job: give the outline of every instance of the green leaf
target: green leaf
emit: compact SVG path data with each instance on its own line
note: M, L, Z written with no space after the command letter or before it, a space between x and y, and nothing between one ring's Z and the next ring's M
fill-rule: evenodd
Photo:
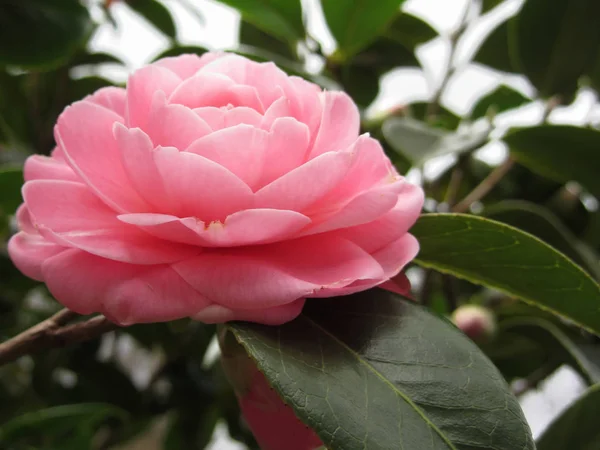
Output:
M428 118L428 112L429 104L426 102L416 102L409 105L411 116L434 127L449 130L456 130L460 124L461 120L461 117L441 105L437 110L433 118Z
M571 338L557 326L547 320L536 318L529 317L507 320L502 325L502 329L523 336L540 343L546 351L548 356L560 363L568 364L580 373L588 383L593 384L600 381L600 367L590 359L587 356Z
M89 65L106 64L108 63L121 65L125 65L124 62L117 57L107 53L99 52L97 53L83 53L78 55L70 61L70 66Z
M485 209L485 215L490 218L513 226L534 235L555 248L584 268L597 279L600 279L600 267L598 263L598 259L591 256L589 251L582 250L584 245L550 210L531 202L516 200L506 200Z
M598 418L600 415L600 385L595 385L587 390L582 396L548 426L542 435L538 438L537 445L537 450L592 450L600 448L600 429L598 426Z
M502 84L488 94L479 99L479 100L474 106L470 118L474 120L486 116L490 111L495 115L511 109L517 108L531 101L531 99L510 87Z
M571 97L577 88L578 80L584 73L593 59L597 56L600 45L600 3L596 0L527 0L517 17L515 24L516 52L520 67L542 96L551 96L556 94Z
M217 0L222 3L226 4L238 10L244 20L254 25L266 33L277 37L285 41L292 43L302 39L305 35L304 27L302 17L302 9L300 0Z
M162 52L153 58L153 62L166 57L170 57L179 56L185 54L195 54L200 56L208 51L206 48L197 46L174 46Z
M0 213L9 214L13 214L16 210L18 206L22 203L21 188L24 182L22 168L18 167L0 167Z
M454 133L449 133L429 126L423 122L408 118L391 117L384 122L382 130L387 142L391 145L393 149L405 156L418 166L430 159L438 156L475 150L484 144L488 139L490 128L485 124L478 124Z
M497 450L534 449L532 439L517 401L511 394L498 371L473 343L452 325L415 303L383 290L374 289L342 298L309 300L302 314L295 320L278 327L244 323L231 323L227 325L275 389L303 422L315 430L326 446L334 450L371 450L396 448L413 449L468 450L478 448L493 448Z
M569 319L592 332L600 334L600 287L589 275L563 255L537 238L513 227L481 217L459 214L426 214L421 217L411 231L419 241L421 249L416 261L420 265L465 279L473 283L483 285L522 299L527 302Z
M177 32L175 24L169 10L161 3L157 0L131 0L126 3L130 7L155 27L168 37L172 39L176 39Z
M91 433L91 437L96 430L98 425L109 418L125 419L127 415L124 411L109 404L97 403L83 403L59 406L42 409L24 414L0 425L0 441L4 444L16 443L24 439L30 440L37 437L43 437L46 442L51 439L56 439L55 443L58 444L60 439L77 429L87 428Z
M339 56L344 60L354 55L373 41L379 36L385 33L387 27L396 15L404 0L380 0L375 8L369 0L323 0L322 7L327 24L338 45Z
M600 197L600 159L598 155L600 147L600 131L598 130L567 125L543 125L535 127L515 129L507 134L504 139L515 159L533 171L560 182L577 181L599 199Z
M500 4L505 0L482 0L482 4L481 13L483 14L493 9Z
M501 72L512 73L518 72L513 61L509 44L509 35L512 30L510 24L516 19L512 18L502 23L487 36L477 51L473 61L479 63Z
M14 0L0 2L0 65L12 65L34 69L48 68L59 64L64 61L79 48L83 46L92 29L92 24L87 9L77 0Z
M430 25L421 19L415 16L405 12L399 12L391 23L387 28L383 35L387 39L393 41L403 46L407 49L413 52L417 46L429 41L438 36L438 32Z
M291 60L297 59L295 52L288 43L277 38L263 31L249 22L242 20L240 24L240 30L239 35L240 43L258 48L262 48L274 53L279 54Z

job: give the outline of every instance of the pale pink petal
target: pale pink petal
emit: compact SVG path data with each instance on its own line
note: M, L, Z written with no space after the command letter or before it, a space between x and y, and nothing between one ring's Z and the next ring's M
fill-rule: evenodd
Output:
M11 237L8 243L8 252L11 259L15 265L22 273L28 277L38 281L44 281L41 267L45 260L68 249L58 245L45 239L38 234L31 234L27 232L20 232Z
M275 242L291 237L310 224L310 219L300 213L284 210L260 209L249 209L251 210L240 211L228 216L224 223L216 222L206 224L192 217L181 219L175 216L155 214L131 214L119 216L119 221L138 226L154 236L174 242L181 242L208 247L228 247L263 244Z
M182 152L170 147L163 148L159 147L154 152L154 159L164 185L166 197L171 202L167 205L161 205L161 213L172 214L181 217L196 217L205 222L223 220L229 215L235 212L253 207L253 197L252 190L238 177L224 167L204 157L192 153Z
M228 109L227 107L221 108L222 107L207 106L202 107L193 109L194 113L196 114L210 126L213 131L219 130L225 127L225 116Z
M44 280L53 296L68 308L80 314L103 313L111 320L122 325L173 320L193 315L207 306L209 302L178 276L170 266L162 265L144 266L121 263L101 258L76 250L70 250L47 260L43 265Z
M231 321L245 321L259 323L267 325L280 325L296 318L301 312L306 299L300 299L284 305L256 310L234 310L215 304L209 306L192 317L195 320L210 324L215 323L223 323Z
M270 130L275 120L280 118L289 117L291 116L290 101L287 97L281 96L268 107L264 115L260 125L260 128L267 130Z
M205 73L200 72L182 82L172 93L168 98L170 103L180 104L192 108L196 108L208 106L216 107L225 106L231 103L232 97L227 89L234 86L234 82L226 76L221 74Z
M203 67L216 59L221 58L223 54L210 52L212 53L207 53L200 56L193 54L186 54L174 57L169 57L163 58L152 64L169 69L182 79L187 79L195 74Z
M176 104L167 105L166 103L162 105L153 105L145 130L155 146L171 146L183 150L196 140L211 133L212 129L209 125L190 109L184 106Z
M162 241L143 232L136 227L124 223L118 220L113 212L88 190L85 185L68 181L36 180L24 185L23 194L33 222L43 236L61 245L75 247L111 260L141 264L153 264L173 262L197 254L200 250L196 248Z
M30 214L26 204L24 203L18 207L15 215L19 230L32 234L37 234L38 232L32 222Z
M372 255L382 267L384 271L384 278L391 278L398 274L409 262L415 258L419 251L419 243L415 237L407 233L399 239L395 241L374 253Z
M146 126L148 117L154 96L157 91L162 91L168 97L181 83L181 78L170 70L156 65L150 65L136 71L129 78L127 85L127 124L131 127L138 127L143 128Z
M299 166L305 161L310 139L308 127L304 124L290 117L276 119L272 125L265 160L268 162L264 166L260 180L258 184L261 187L268 184Z
M25 181L29 181L39 179L52 179L61 180L82 181L81 179L64 160L60 160L56 158L39 155L33 155L28 157L24 166L24 177Z
M284 175L256 192L256 207L280 209L287 209L301 212L322 198L336 186L345 176L352 162L352 154L347 152L331 152L319 156Z
M360 117L358 109L352 100L346 93L340 92L326 92L321 94L322 110L322 115L319 130L312 149L310 157L313 158L327 152L344 150L354 142L358 137L360 125Z
M126 89L115 87L106 87L98 90L93 94L85 98L85 100L102 106L114 112L123 118L125 116L126 100Z
M241 107L236 107L226 110L224 118L224 127L233 127L240 124L246 124L251 125L255 127L259 127L262 120L263 116L254 109L248 107L240 106Z
M377 219L393 208L397 202L399 193L405 182L401 180L394 183L381 186L359 194L344 205L334 205L327 210L316 213L305 213L313 219L315 226L306 230L304 234L309 235L364 224Z
M226 168L252 188L256 185L261 176L266 161L265 156L269 137L268 133L252 126L243 124L214 132L194 142L186 151L206 158ZM277 164L276 161L269 161L270 164Z
M288 78L288 83L283 86L285 92L285 96L290 99L290 111L292 116L301 122L305 123L309 129L314 143L321 119L322 113L322 107L320 98L321 92L320 87L301 78L302 77L292 76Z
M121 118L116 114L103 107L85 101L75 103L64 111L59 118L55 131L56 138L72 168L98 196L108 205L118 211L123 212L143 211L148 209L147 204L132 187L121 162L121 156L112 133L114 124L121 122Z
M393 208L378 219L356 226L341 229L337 231L337 234L358 244L369 253L376 251L401 237L409 230L419 217L424 201L424 195L422 189L414 185L408 183L404 183L401 190L396 204Z
M231 97L230 103L234 106L244 106L252 108L261 113L263 113L265 108L259 96L257 89L253 86L235 85L228 89L228 92ZM224 104L220 106L225 106Z

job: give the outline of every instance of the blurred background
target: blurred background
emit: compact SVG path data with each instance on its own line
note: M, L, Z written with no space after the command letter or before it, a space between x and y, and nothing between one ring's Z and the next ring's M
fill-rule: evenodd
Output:
M11 215L20 201L21 165L30 153L48 154L53 148L52 126L63 107L105 85L123 85L131 71L161 57L212 50L232 50L260 61L272 60L287 72L303 76L328 89L345 89L361 107L364 129L380 139L399 170L427 189L426 210L446 211L450 202L447 192L455 169L459 164L465 174L457 198L461 198L509 157L502 137L509 128L534 126L543 121L597 129L600 118L597 89L600 82L600 32L580 34L572 30L599 27L598 15L585 24L570 23L566 36L555 36L555 23L568 1L527 0L480 0L407 0L380 22L361 25L378 27L358 50L334 37L338 26L326 12L361 2L326 0L302 0L303 22L288 34L262 19L258 0L88 0L0 0L0 232L4 243L13 231ZM220 369L213 327L184 320L171 323L130 327L77 346L25 357L0 368L0 428L9 441L0 443L0 448L123 449L241 449L257 447L240 417L236 401ZM444 298L444 281L413 267L407 272L416 292L424 297L424 283L428 282L427 302L441 314L450 314L458 303L482 303L496 314L501 330L494 340L481 344L517 392L535 436L587 387L600 359L595 339L522 304L497 304L493 293L462 282L450 305ZM470 206L473 212L505 202L524 202L496 208L495 219L519 225L565 252L585 268L588 261L597 266L600 235L597 199L575 183L546 178L519 165L488 194L484 203ZM42 286L21 276L8 260L4 244L0 256L0 341L48 317L59 308ZM573 69L553 84L540 79L543 63L516 65L508 34L520 25L521 38L531 41L529 57L549 51L553 61ZM503 330L502 321L516 316L530 320L518 330ZM579 349L576 357L564 339ZM582 369L581 357L594 370ZM543 204L543 214L529 207ZM550 51L543 41L553 41Z

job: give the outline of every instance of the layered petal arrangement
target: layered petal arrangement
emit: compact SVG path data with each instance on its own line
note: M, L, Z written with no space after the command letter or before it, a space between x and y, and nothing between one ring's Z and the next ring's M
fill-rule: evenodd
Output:
M164 59L132 73L126 88L105 88L65 109L55 127L56 148L50 157L30 156L25 165L24 203L16 213L20 231L9 242L10 257L25 275L44 282L56 299L73 311L86 315L98 311L119 324L166 321L189 316L208 323L242 320L278 325L298 316L306 298L344 295L373 287L396 275L418 252L418 243L408 231L422 210L423 192L398 174L376 140L359 133L359 112L345 93L324 91L301 78L288 76L271 63L257 63L233 54L209 53L201 57L190 55Z

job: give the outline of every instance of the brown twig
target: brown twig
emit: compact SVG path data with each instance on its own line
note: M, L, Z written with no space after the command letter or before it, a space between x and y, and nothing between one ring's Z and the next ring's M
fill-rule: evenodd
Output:
M498 166L478 185L462 200L452 208L452 212L459 213L467 212L473 203L480 200L490 192L502 179L510 170L513 166L515 162L513 158L509 156L509 157L505 162Z
M35 353L48 348L59 347L81 342L95 338L107 332L117 328L117 325L109 321L103 316L97 316L85 321L67 325L79 315L67 309L63 309L48 319L26 330L14 337L0 344L0 365L13 361L24 355Z

